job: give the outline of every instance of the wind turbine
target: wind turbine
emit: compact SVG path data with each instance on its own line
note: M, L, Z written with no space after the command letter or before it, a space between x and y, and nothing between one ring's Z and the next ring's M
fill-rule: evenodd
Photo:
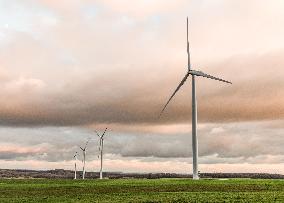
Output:
M106 128L103 133L102 135L98 135L100 134L96 131L95 131L100 140L99 144L100 158L100 179L103 179L103 173L102 175L103 165L103 150L104 136L107 130L107 128Z
M198 168L198 149L197 128L197 108L196 93L195 78L200 76L203 77L223 82L232 84L231 82L212 76L202 72L202 71L193 70L191 69L190 56L189 48L188 31L188 17L187 20L187 51L188 65L187 63L188 68L187 72L181 81L178 86L170 97L169 99L163 108L160 114L160 117L164 111L169 103L186 81L189 76L191 76L192 80L192 139L193 169L193 179L199 179Z
M78 153L76 152L74 156L75 162L75 166L74 175L74 179L77 179L77 159Z
M85 179L85 168L86 154L86 148L89 141L89 138L86 143L84 148L80 147L81 151L82 149L83 157L83 161L82 159L83 165L83 170L82 179Z

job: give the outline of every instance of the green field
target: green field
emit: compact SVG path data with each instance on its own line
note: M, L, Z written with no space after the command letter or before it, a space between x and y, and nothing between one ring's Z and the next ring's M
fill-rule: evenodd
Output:
M190 179L128 179L106 180L56 180L34 179L19 180L11 179L2 179L0 182L0 202L78 202L284 202L284 180L252 180L246 179L216 180L204 180L194 181Z

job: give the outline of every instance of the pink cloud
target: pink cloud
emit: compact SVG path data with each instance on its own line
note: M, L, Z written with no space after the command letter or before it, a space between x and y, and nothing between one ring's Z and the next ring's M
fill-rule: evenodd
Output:
M31 154L42 153L46 152L49 146L47 144L43 144L35 146L23 146L11 143L0 143L0 153L6 153L8 152L20 154Z

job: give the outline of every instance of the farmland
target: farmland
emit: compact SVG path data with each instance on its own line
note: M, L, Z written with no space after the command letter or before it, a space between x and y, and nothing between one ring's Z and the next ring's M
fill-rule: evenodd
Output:
M219 179L206 179L198 181L194 181L190 179L121 179L91 180L71 180L57 179L53 180L45 179L0 179L0 202L284 202L284 180L263 180L241 179L217 180Z

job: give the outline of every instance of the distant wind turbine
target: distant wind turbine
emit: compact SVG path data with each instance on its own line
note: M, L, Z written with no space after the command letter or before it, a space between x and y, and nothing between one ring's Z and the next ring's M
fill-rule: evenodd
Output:
M86 143L84 148L80 147L81 151L82 149L83 157L83 161L82 159L83 165L83 170L82 179L85 179L85 169L86 155L86 148L89 141L89 138Z
M77 159L78 153L76 152L74 156L75 162L75 166L74 175L74 179L77 179Z
M103 167L103 148L104 140L104 136L107 130L107 128L106 128L103 133L102 135L98 135L100 134L96 131L95 131L100 140L99 143L100 159L100 179L103 179L103 173L102 175Z
M232 84L231 82L212 76L204 73L200 71L193 70L191 69L190 56L189 48L188 31L188 17L187 20L187 45L188 65L187 63L188 68L187 72L184 77L167 102L163 108L160 114L160 117L162 114L167 106L175 95L183 85L186 81L189 76L191 75L192 81L192 142L193 162L193 179L199 179L198 168L198 150L197 129L197 108L196 93L195 80L195 76L199 76L223 82Z

